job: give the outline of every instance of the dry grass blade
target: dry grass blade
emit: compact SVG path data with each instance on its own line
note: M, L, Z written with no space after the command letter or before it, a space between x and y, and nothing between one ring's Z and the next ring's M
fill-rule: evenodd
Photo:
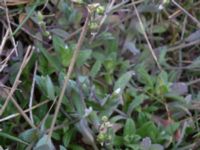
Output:
M4 0L5 8L7 9L5 9L7 21L8 27L10 34L10 38L14 47L14 48L16 55L18 55L16 47L16 44L13 34L11 27L9 15L8 9L6 4L6 0Z
M45 101L35 105L30 108L23 111L25 113L29 112L47 103L51 101L47 100ZM0 122L2 122L8 120L9 120L16 117L20 115L20 113L16 113L11 115L10 115L1 119L0 118Z
M197 40L187 43L184 42L176 46L169 47L167 50L167 52L172 52L179 49L185 48L191 46L200 44L200 40Z
M5 67L7 67L8 62L10 59L10 58L15 51L15 50L17 46L16 44L15 46L4 60L0 62L0 72L2 72L3 71ZM17 42L17 44L18 44L18 43Z
M9 6L14 6L19 5L26 4L31 2L31 0L6 0L6 5ZM4 2L0 1L0 5L3 6L5 6Z
M194 17L186 10L174 0L171 1L180 9L189 17L196 23L199 28L200 28L200 22Z
M28 117L24 112L23 110L14 98L11 96L11 98L10 98L12 102L19 112L29 124L32 128L36 128L36 126L34 126L34 125ZM6 89L0 89L4 91L3 92L6 94L4 95L9 95L9 91Z
M187 84L188 86L194 84L196 84L200 82L200 78L193 80L188 82Z
M143 34L145 38L148 45L150 51L159 69L162 70L162 69L159 63L154 51L148 38L147 34L146 34L144 26L140 17L139 13L135 4L134 2L133 4L134 8L138 19L142 30L143 32Z
M68 70L67 75L65 77L64 83L62 88L61 93L56 106L54 115L51 125L50 130L48 135L48 139L50 139L52 135L53 131L56 121L57 117L61 104L62 100L64 96L65 91L69 80L73 71L74 66L78 55L81 47L83 43L87 30L88 25L90 17L90 14L88 10L88 15L87 17L84 25L80 36L75 50L74 51L70 64Z
M7 29L6 33L3 38L0 46L0 56L2 52L7 39L9 35L9 29Z
M35 86L35 79L38 66L38 64L36 61L35 65L33 77L33 80L31 90L29 102L29 108L31 109L32 108L33 98ZM29 114L30 118L33 124L34 124L33 115L31 110L30 109Z
M12 86L11 90L8 95L8 96L5 101L5 102L0 111L0 116L2 115L7 105L10 100L10 99L14 93L19 83L19 79L23 70L31 57L32 53L32 48L30 45L27 49L27 50L22 63L19 70L14 82L13 86Z
M57 97L56 97L48 110L48 111L38 125L38 127L42 126L44 124L48 117L50 113L50 112L55 104Z

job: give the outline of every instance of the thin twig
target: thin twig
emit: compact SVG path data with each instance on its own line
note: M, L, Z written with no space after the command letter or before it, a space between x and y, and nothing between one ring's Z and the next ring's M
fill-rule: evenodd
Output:
M154 51L149 40L147 35L145 31L145 29L139 14L136 6L134 2L133 4L134 8L136 13L136 15L138 19L143 32L143 34L145 38L148 45L150 51L159 69L162 70L162 69L159 63Z
M0 65L0 72L2 72L7 65L8 62L11 56L15 51L15 48L13 48L6 58L1 62L0 63L1 67ZM17 48L18 42L17 45L15 45Z
M5 101L5 102L0 111L0 116L2 115L7 105L10 100L10 99L14 93L18 85L20 76L21 76L21 74L27 63L26 63L30 58L32 54L33 50L32 52L32 48L30 45L27 49L27 50L22 63L20 68L16 77L13 85L10 92L9 92L8 96Z
M186 10L174 0L171 1L180 9L189 17L196 23L199 28L200 28L200 22L194 17Z
M6 0L4 0L5 7L6 17L8 25L8 28L10 32L10 37L15 50L16 55L18 55L17 49L16 48L16 43L12 33L13 33L11 27L9 16L8 9L6 4Z
M186 83L187 85L187 86L199 83L200 82L200 78L193 80Z
M78 123L80 120L81 119L77 119L73 120L69 120L71 121L66 123L67 122L65 122L61 124L54 127L53 130L54 131L61 129L65 128L64 127ZM50 128L45 131L47 133L49 133L51 130L51 128Z
M68 37L64 38L64 42L65 42L71 39L82 30L82 27L78 29L69 35ZM54 47L52 45L49 49L48 47L48 51L52 50Z
M47 7L49 0L46 0L46 1L42 9L41 8L41 12L44 11L45 8Z
M40 122L38 126L39 127L41 127L44 123L49 115L49 114L53 107L56 101L57 97L56 97L50 107L48 111L45 115L44 117Z
M67 37L63 40L66 41L67 41L71 39L72 38L82 30L82 27L76 30L76 31L72 33Z
M184 42L176 46L171 47L167 49L167 52L174 52L172 51L176 50L188 47L196 44L200 44L200 40L195 40L195 41L187 43Z
M30 96L29 103L29 108L32 108L33 100L34 91L35 87L35 79L38 66L38 64L36 60L34 71L33 78L33 82L32 83ZM30 109L29 114L30 118L33 124L34 124L33 115L31 110Z
M65 77L64 83L62 88L61 93L58 100L55 110L53 119L51 125L50 130L48 135L48 139L50 139L52 135L53 131L56 121L57 117L61 104L62 100L64 96L65 91L67 87L67 85L73 71L74 66L78 55L81 47L83 43L87 30L88 25L90 17L90 13L88 10L88 15L87 17L84 25L80 36L75 50L74 51L70 64L68 70L67 75Z
M49 45L49 43L48 43L42 39L41 39L34 35L27 29L22 26L21 28L21 32L22 31L27 34L31 37L38 41L39 41L46 45ZM20 26L14 22L11 21L11 24L16 27Z
M13 33L11 28L9 16L8 9L6 4L6 0L4 0L5 8L6 13L6 17L8 25L8 29L10 32L10 37L13 45L15 49L15 51L16 55L18 55L17 50L17 48L15 48L16 46L15 47L16 43L15 40L12 34Z
M2 52L7 39L9 35L9 30L8 28L2 40L0 47L0 56Z
M35 4L30 10L26 17L25 17L21 23L17 28L17 30L16 28L12 35L14 36L22 27L31 16L37 7L39 0L37 0Z
M23 110L14 98L11 96L11 98L10 98L12 102L19 112L29 124L32 128L36 128L36 127L31 121L28 117L24 112ZM7 96L8 94L9 96L9 91L8 91L5 89L3 89Z
M25 114L23 110L13 97L11 97L11 100L12 102L19 112L29 124L32 128L36 128L36 127L31 121L27 115Z
M45 101L35 105L32 107L23 111L25 113L29 112L47 103L51 101L47 100ZM11 115L10 115L1 119L0 118L0 122L2 122L8 120L9 120L16 117L20 115L20 113L16 113Z

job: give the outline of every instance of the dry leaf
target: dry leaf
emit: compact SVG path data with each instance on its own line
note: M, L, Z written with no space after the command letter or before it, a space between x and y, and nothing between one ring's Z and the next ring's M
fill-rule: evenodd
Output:
M26 13L21 13L19 16L18 21L19 19L19 24L21 24L26 17L27 16ZM29 28L32 29L33 27L33 23L29 18L26 23L26 26L27 24Z

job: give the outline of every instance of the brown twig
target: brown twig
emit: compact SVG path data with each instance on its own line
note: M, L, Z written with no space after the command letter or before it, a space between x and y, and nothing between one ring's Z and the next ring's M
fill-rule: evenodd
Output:
M29 112L47 103L51 101L47 100L45 101L35 105L30 108L23 111L25 113ZM0 122L2 122L16 117L20 115L20 113L16 113L11 115L10 115L1 119L0 118Z
M27 29L22 26L20 29L22 31L27 34L34 39L41 42L42 43L46 45L49 45L49 43L45 41L42 39L41 39L34 35ZM14 22L11 21L11 24L16 27L20 26Z
M10 37L15 50L16 55L18 55L16 45L15 38L14 40L13 33L11 27L11 23L10 22L8 10L6 2L6 0L4 0L5 8L6 15L8 26L8 28L10 33Z
M10 99L14 93L18 85L19 81L19 79L23 70L30 59L32 54L32 48L30 45L27 49L27 50L22 63L20 68L16 77L13 85L10 92L9 92L8 96L5 101L5 102L0 111L0 116L2 115L7 105L10 100Z
M200 44L200 40L197 40L187 43L184 42L176 46L171 47L167 49L167 52L172 52L176 50L188 47L196 44Z
M72 33L67 37L63 40L66 41L67 41L71 39L72 38L82 30L82 27L76 30L76 31Z
M162 70L162 69L159 63L154 51L148 38L147 34L146 34L144 26L140 17L139 13L135 4L134 2L133 5L136 13L136 15L138 19L143 32L143 34L145 38L148 45L150 51L159 69Z
M1 62L0 63L1 67L0 65L0 72L6 67L9 60L12 55L15 51L15 48L13 48L6 58ZM15 46L17 46L16 44Z
M65 91L67 87L67 85L73 71L75 63L81 47L83 43L87 30L88 25L90 17L90 13L88 10L88 15L87 17L84 25L80 36L75 50L74 51L70 64L68 70L67 74L64 79L65 79L64 82L61 92L61 93L58 100L55 110L53 119L51 125L48 136L48 139L50 139L52 135L53 131L56 121L57 117L61 104L62 100L64 96Z
M2 52L7 39L9 35L9 30L8 28L2 40L0 47L0 56Z
M200 22L194 17L186 10L174 0L171 1L181 10L189 17L193 20L191 21L194 21L200 29Z
M200 83L200 78L193 80L186 83L187 87L188 86L195 84Z
M10 98L12 102L19 112L29 124L32 128L36 128L36 127L31 121L28 117L20 106L15 99L11 96ZM4 89L3 89L6 95L9 95L9 91L8 91Z

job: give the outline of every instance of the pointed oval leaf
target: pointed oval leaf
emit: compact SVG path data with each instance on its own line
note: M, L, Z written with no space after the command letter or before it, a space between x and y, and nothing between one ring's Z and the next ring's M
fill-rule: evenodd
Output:
M134 72L133 71L129 71L129 72L124 73L116 82L114 86L114 90L116 90L120 88L122 92L127 85L131 79L132 76Z

